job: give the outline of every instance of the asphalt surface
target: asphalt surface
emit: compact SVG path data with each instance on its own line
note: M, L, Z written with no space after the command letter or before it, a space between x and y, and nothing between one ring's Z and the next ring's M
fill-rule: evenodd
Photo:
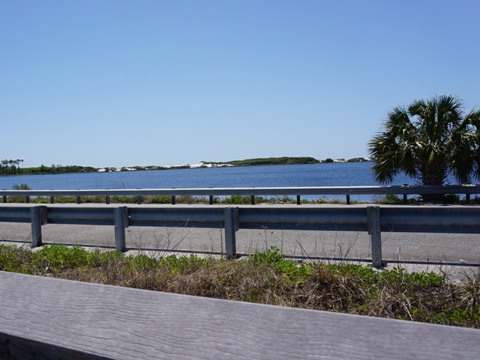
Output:
M295 257L332 260L367 260L371 258L370 237L366 232L285 230L248 230L240 229L236 234L238 254L246 254L265 250L273 246L279 248L284 255ZM480 264L480 234L397 233L382 232L383 259L391 266L413 263L421 267L436 266L447 267L452 264L456 266L463 265L476 270ZM126 242L128 250L156 250L164 253L177 252L190 252L212 254L221 254L224 250L224 229L204 229L181 227L128 227L126 231ZM48 224L42 226L43 242L47 244L62 244L88 246L115 247L113 226L67 225L58 225ZM31 224L11 223L0 223L0 241L8 243L29 243L31 239ZM90 204L84 206L97 206Z

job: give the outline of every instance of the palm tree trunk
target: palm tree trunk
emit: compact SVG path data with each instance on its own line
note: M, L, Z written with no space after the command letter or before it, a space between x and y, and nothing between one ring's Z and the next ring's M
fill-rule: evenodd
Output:
M424 186L444 186L447 179L447 174L448 168L444 161L433 161L429 163L423 162L421 165L419 170L421 183ZM445 200L444 195L438 194L426 194L422 196L424 201L431 202L442 202Z

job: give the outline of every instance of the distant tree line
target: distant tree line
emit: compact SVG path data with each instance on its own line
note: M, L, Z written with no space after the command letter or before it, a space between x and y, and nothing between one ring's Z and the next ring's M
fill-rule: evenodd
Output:
M0 161L0 175L9 175L32 174L54 174L73 173L96 172L99 170L97 168L73 165L64 166L62 165L55 165L53 164L50 166L41 165L40 167L34 167L24 168L19 165L25 161L21 159L17 159L15 160L4 160Z
M0 175L13 175L20 174L21 172L20 163L23 163L24 160L20 159L15 159L17 160L2 160L0 163Z
M320 163L320 161L312 157L281 157L277 158L257 158L251 159L230 161L223 164L227 164L235 166L246 166L269 165L276 165L299 164L311 164Z
M157 166L141 166L123 167L119 169L111 167L101 168L97 168L89 166L67 165L67 166L53 164L49 166L42 165L38 167L31 167L25 168L19 165L25 161L21 159L15 160L4 160L0 161L0 176L5 175L18 175L23 174L27 175L38 174L56 174L77 173L100 172L127 171L181 169L187 169L192 167L189 165L182 165L169 167ZM364 158L342 159L334 160L330 158L321 161L311 157L271 157L269 158L257 158L241 160L237 160L226 162L202 162L204 167L209 164L225 166L246 166L269 165L307 164L311 164L337 162L351 162L370 161Z
M99 170L96 168L87 166L69 165L65 166L52 164L51 166L46 166L42 164L40 167L36 167L26 168L22 169L22 174L53 174L76 173L96 172Z
M224 164L236 166L246 166L269 165L279 165L302 164L315 164L322 163L345 162L366 162L370 160L360 157L348 159L339 159L335 160L330 158L323 160L318 160L312 157L272 157L270 158L257 158L241 160L237 160L221 163L219 162L215 164ZM207 164L211 162L206 162Z

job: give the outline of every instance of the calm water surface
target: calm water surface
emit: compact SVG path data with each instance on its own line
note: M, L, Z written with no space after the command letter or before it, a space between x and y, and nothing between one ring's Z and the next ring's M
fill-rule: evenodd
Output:
M322 164L263 166L190 169L118 172L106 173L94 173L47 175L29 175L0 177L0 189L11 189L16 184L27 184L33 189L39 190L62 189L117 189L154 188L197 188L220 187L293 187L316 186L364 186L379 185L373 178L371 172L372 163L365 162L363 163L336 163ZM403 176L398 176L392 185L413 184L413 180Z

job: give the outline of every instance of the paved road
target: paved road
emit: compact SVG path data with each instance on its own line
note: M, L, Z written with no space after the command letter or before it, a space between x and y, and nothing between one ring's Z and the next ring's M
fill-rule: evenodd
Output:
M400 265L410 272L434 271L443 274L447 274L452 281L463 281L465 274L474 275L479 271L480 257L480 235L459 235L402 233L388 234L383 233L383 257L387 260L393 260L401 262L388 262L387 270ZM238 230L237 235L237 243L238 253L250 253L263 250L276 245L285 255L316 257L331 259L343 258L366 259L371 257L369 249L369 237L366 233L346 232L293 231L278 231ZM223 249L223 230L217 229L158 228L131 228L126 231L128 249L161 249L152 256L169 254L174 250L177 255L185 252L208 253L210 257L213 252L220 253ZM102 246L114 247L114 234L113 227L101 226L45 225L43 229L44 242L48 243ZM30 242L30 224L14 224L0 223L0 240L18 240ZM475 264L478 266L452 266L447 263L462 263ZM127 253L137 254L139 253L152 254L145 250L131 250ZM414 261L407 264L402 261Z
M280 231L266 230L238 230L237 235L237 252L242 254L262 251L272 246L277 246L285 255L330 258L343 258L366 259L370 257L370 240L367 233L361 232L278 230ZM387 260L407 261L480 264L480 234L437 234L415 233L388 233L382 232L383 258ZM158 249L165 251L223 252L224 229L166 228L129 227L126 231L128 248L137 248ZM61 225L46 224L42 228L44 243L55 243L102 246L114 246L114 230L111 226ZM0 223L0 240L11 240L30 241L31 237L30 224Z

